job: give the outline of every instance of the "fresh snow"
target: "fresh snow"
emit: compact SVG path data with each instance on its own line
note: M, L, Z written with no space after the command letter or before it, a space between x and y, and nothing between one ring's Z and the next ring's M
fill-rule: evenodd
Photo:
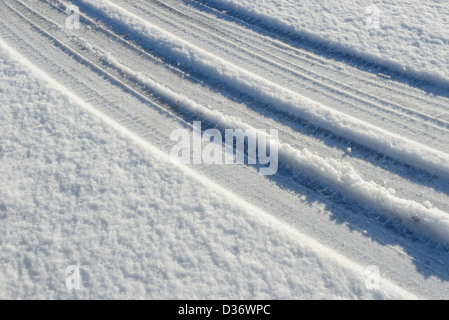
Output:
M102 14L106 14L111 21L141 36L149 47L154 47L177 60L198 69L203 73L220 79L230 85L295 116L306 118L345 137L351 138L397 159L429 170L449 179L449 154L432 149L395 135L309 99L248 72L177 37L107 0L80 0ZM419 231L449 248L449 214L438 208L427 208L423 205L410 200L398 198L387 189L371 181L364 181L352 167L338 160L320 157L307 150L295 150L289 144L281 143L278 147L279 157L293 167L310 174L329 185L347 194L354 199L378 209L389 215L403 219L408 226ZM148 87L160 92L163 97L194 113L201 113L204 118L215 123L222 128L252 128L247 124L222 114L216 110L211 110L194 102L187 98L174 92L140 73L131 70L114 59L110 54L104 53L102 58L125 74Z
M449 291L449 139L449 112L446 12L442 3L345 1L341 2L316 1L154 0L149 3L143 0L6 0L0 3L4 18L0 23L0 134L0 251L0 299L386 299L447 298ZM219 136L228 129L240 129L269 142L270 158L278 154L277 173L266 177L253 165L183 165L170 156L176 143L170 138L180 130L194 130L202 122L206 141L209 128ZM69 4L81 7L81 29L68 30L66 24ZM68 270L80 270L81 288L67 289ZM373 270L379 271L379 282L373 281ZM221 148L215 134L213 144Z
M449 178L449 154L425 146L383 130L307 98L251 73L193 45L169 33L113 3L107 0L79 0L98 10L100 14L104 14L115 23L140 36L146 44L182 63L198 70L203 73L219 79L230 86L242 91L294 116L306 119L349 139L353 139L406 163L421 167L443 176Z
M384 1L370 1L352 0L338 1L316 0L285 0L281 1L267 0L249 0L245 1L231 0L200 0L206 4L217 6L223 10L236 11L239 15L254 19L267 26L325 46L329 49L353 55L362 58L367 61L376 63L398 72L422 79L445 85L449 84L449 16L449 8L445 0L437 0L426 2L416 0Z
M234 117L227 116L218 111L198 104L186 97L177 93L149 78L122 65L106 53L104 59L107 63L112 64L125 74L148 87L159 91L164 97L190 112L201 114L203 118L213 122L223 129L230 128L240 128L259 136L266 136L267 142L279 152L279 158L295 168L313 175L325 183L344 192L354 199L378 209L394 217L403 219L409 227L418 231L439 242L449 248L449 214L437 208L432 208L410 200L400 198L394 195L394 192L371 181L366 181L348 164L332 158L324 158L314 154L307 150L296 150L289 144L275 141L269 136ZM413 150L415 163L419 162L415 153L420 152L428 157L431 152L422 147L416 146ZM360 131L359 135L373 136L373 132ZM399 147L405 147L398 143ZM449 164L449 160L444 164Z
M0 244L2 248L0 276L0 299L90 298L141 298L200 299L223 298L233 299L324 298L415 298L408 293L385 281L382 290L367 290L364 269L284 224L186 168L97 112L32 66L0 40L1 100L3 111L1 115L0 191L1 229ZM71 265L81 266L81 289L70 291L65 288L66 268Z

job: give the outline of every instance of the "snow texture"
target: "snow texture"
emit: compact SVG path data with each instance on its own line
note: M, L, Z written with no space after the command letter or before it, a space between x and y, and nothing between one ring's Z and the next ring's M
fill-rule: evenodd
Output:
M148 87L153 88L162 94L166 100L170 100L190 112L200 114L206 119L213 122L222 128L242 128L246 130L250 129L255 134L259 136L266 136L267 141L279 151L279 158L294 168L313 176L325 184L343 192L362 204L370 206L395 218L399 218L411 228L444 245L449 248L449 214L439 209L426 206L416 202L395 196L394 191L378 185L373 181L365 181L350 164L331 158L324 158L313 153L308 150L296 150L288 144L275 141L271 137L236 118L228 116L217 110L213 110L199 104L185 96L174 92L162 85L140 73L135 72L120 63L106 53L103 59L117 68L125 74Z
M245 1L229 0L208 0L203 3L219 6L224 9L237 11L240 15L256 19L265 25L291 34L327 47L327 48L349 54L411 76L445 85L449 85L449 8L445 0L437 0L426 2L416 0L384 1L372 1L350 0L341 1L313 0L298 1L294 0L275 1L271 0L249 0Z
M96 1L82 0L121 25L143 37L154 46L166 54L225 82L294 115L311 119L323 127L387 154L393 157L437 173L449 178L449 155L388 132L322 105L269 81L248 72L167 32L118 6L106 0ZM409 227L444 245L449 248L449 214L437 208L428 208L417 202L397 197L388 190L372 181L365 181L351 166L340 161L315 155L307 150L294 150L290 145L281 143L278 147L280 159L285 161L296 169L306 172L328 185L348 195L355 200L401 220ZM104 54L103 59L130 77L159 92L168 100L175 101L182 107L191 112L198 113L224 128L249 128L248 125L238 120L202 106L174 92L142 74L132 71L108 54Z
M255 299L278 298L326 299L333 298L415 298L384 279L379 289L369 290L366 285L365 269L303 235L181 165L92 108L84 101L50 78L0 40L0 101L3 111L0 115L0 218L2 227L0 231L0 299L57 298L186 298ZM81 289L69 291L65 288L66 268L71 265L79 266L81 273Z
M196 46L189 43L107 0L79 0L95 9L101 15L106 15L111 21L142 38L144 43L170 57L201 72L219 80L226 84L276 108L291 115L305 119L350 140L358 142L388 156L431 172L449 179L449 155L384 130L326 106L249 72L222 59Z

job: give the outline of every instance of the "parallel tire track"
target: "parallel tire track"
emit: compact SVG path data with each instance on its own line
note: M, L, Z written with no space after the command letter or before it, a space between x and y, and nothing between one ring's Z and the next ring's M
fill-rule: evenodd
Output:
M207 23L210 19L199 20L166 3L156 0L152 0L151 14L155 14L155 8L161 8L158 15L162 19L167 16L165 12L169 12L181 18L182 24L192 26L199 29L203 33L216 40L215 44L235 48L240 52L244 51L249 55L257 58L264 62L274 65L280 69L297 76L303 77L308 80L314 82L327 89L352 98L364 103L383 110L392 112L399 111L403 114L421 119L445 129L449 129L449 122L432 116L416 110L414 110L385 99L380 96L371 94L363 91L356 87L351 87L341 82L337 82L323 74L318 73L310 70L310 64L321 63L328 65L333 61L322 59L318 60L305 57L303 54L293 55L281 49L284 54L288 55L291 60L289 60L265 50L261 47L252 45L249 38L243 39L245 33L236 33L233 29L228 28L224 31L217 28L211 23ZM134 5L143 12L150 13L144 4L148 3L140 1L133 1ZM410 93L402 91L394 91L393 88L384 86L383 89L405 96ZM174 25L182 25L178 22L173 21L173 15L170 15L171 19L165 21ZM358 79L372 85L373 81L366 78ZM392 107L388 110L384 105ZM379 85L379 81L374 84Z
M132 89L138 93L139 93L136 89L132 87L132 82L130 82L128 86L130 87L123 86L128 90L131 88ZM115 81L114 78L110 78L116 76L110 75L109 76L107 70L105 74L107 77ZM118 85L122 86L122 84L120 84L124 82L122 79L116 78L120 81L116 81ZM98 68L97 71L101 71L101 70L105 71L102 67L99 66L93 67ZM142 93L134 95L138 96L141 94L144 95L145 97L145 93ZM67 49L67 53L70 53L69 49L68 51ZM422 253L425 257L425 253L423 252ZM435 275L436 274L439 272L435 271ZM232 183L232 181L228 181L230 182L231 185ZM154 104L154 101L152 101L152 104ZM148 103L151 101L147 101ZM310 227L312 227L311 224ZM395 272L393 271L392 271L393 273ZM414 284L417 285L419 284Z
M266 65L277 66L277 70L267 70L267 72L276 72L283 69L284 74L289 73L294 76L299 77L324 89L324 95L328 92L334 93L328 97L339 100L342 104L352 101L352 107L355 111L359 109L379 119L378 111L408 119L403 124L400 120L395 121L395 128L402 127L404 131L410 130L410 125L414 125L414 130L419 130L417 119L422 119L427 124L416 134L421 137L428 136L427 141L440 141L441 146L445 143L444 136L448 135L449 122L420 111L411 109L404 106L360 90L348 86L341 82L337 82L326 76L310 71L310 61L301 61L301 55L294 56L290 55L291 61L282 58L258 47L251 45L250 39L241 39L246 33L237 34L229 27L225 32L216 28L211 24L205 24L209 19L197 20L175 8L159 1L152 1L151 13L141 2L133 3L140 11L165 19L166 23L176 26L189 24L189 28L193 24L202 31L197 35L208 34L208 39L215 38L215 44L224 48L234 47L233 52L245 52L250 57L255 57ZM173 14L180 17L180 21L173 21ZM382 116L378 122L379 124L388 117ZM165 18L170 15L170 21ZM339 98L340 94L344 99ZM434 130L430 133L430 128ZM160 11L156 12L158 7Z
M201 8L205 12L194 10L188 12L205 15L210 14L214 15L222 19L223 23L233 22L237 25L245 26L249 30L257 30L261 33L254 33L251 35L261 37L261 41L268 41L274 45L284 50L289 56L307 61L313 65L318 64L326 64L324 65L334 64L340 73L353 74L346 71L348 65L344 65L344 68L339 68L345 63L330 60L322 57L317 54L295 46L287 44L277 39L277 36L268 30L262 29L262 27L230 14L226 11L222 11L201 0L191 0L188 4L195 4L195 8ZM419 90L411 90L410 86L398 82L386 81L381 81L375 76L363 72L357 74L357 80L394 93L398 95L409 96L422 102L427 104L425 111L429 108L432 110L437 104L441 109L438 111L444 111L448 105L437 100L430 101L421 95L416 94ZM370 69L384 69L383 67L377 66L373 63L369 63ZM385 75L379 73L379 77L384 77ZM266 33L274 37L265 36ZM289 54L294 51L295 55Z

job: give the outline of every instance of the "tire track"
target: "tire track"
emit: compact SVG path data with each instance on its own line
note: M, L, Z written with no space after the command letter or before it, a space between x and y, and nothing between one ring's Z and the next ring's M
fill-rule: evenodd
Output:
M417 125L424 127L415 135L423 139L426 135L428 140L420 140L426 143L439 140L441 146L446 142L442 137L448 134L449 122L386 100L381 97L348 86L341 82L336 82L325 75L314 73L304 67L300 66L297 59L293 62L279 57L267 51L252 45L253 40L249 39L240 40L246 34L241 32L238 36L230 37L235 32L230 28L219 30L212 25L205 22L212 19L195 20L189 15L181 12L177 9L159 1L151 1L151 12L140 2L133 1L132 5L141 11L156 17L175 27L189 25L189 31L194 23L199 31L196 36L209 35L201 42L210 41L210 38L215 38L214 45L220 46L229 52L245 52L249 57L253 57L270 66L276 65L276 70L270 70L265 67L266 73L276 73L278 69L285 71L281 75L288 73L295 77L300 77L307 81L315 83L318 87L322 88L325 95L330 92L329 98L338 100L344 104L348 104L348 100L354 101L350 104L353 113L363 107L364 114L369 113L372 117L381 118L377 122L382 124L388 116L379 116L379 110L391 115L409 118L404 123L396 121L394 127L402 127L404 132L409 131L412 124L415 130L418 130ZM179 21L173 21L173 15L168 13L173 13L181 17ZM250 63L255 61L250 59L245 59L245 63ZM425 123L421 123L416 119L423 119ZM429 129L435 130L432 134ZM170 16L170 21L165 17ZM230 51L230 46L235 49ZM157 8L161 8L159 12Z
M133 123L136 121L141 121L142 119L142 117L135 116L131 116L126 118L127 120L125 121L132 123ZM233 184L231 179L226 180L229 181L230 185L232 185L236 186L235 183ZM427 254L423 251L420 252L425 256ZM419 286L419 283L417 283L413 284L417 287ZM156 135L154 133L152 137L156 139ZM392 271L391 275L392 274L397 274L397 272ZM309 228L313 228L313 226L309 224ZM263 199L263 196L262 198L256 197L256 199ZM254 193L250 196L254 197ZM435 274L437 274L437 271L435 271ZM287 212L285 212L289 214L291 213ZM140 134L144 134L143 132ZM213 173L216 174L216 172ZM441 275L442 277L444 276L442 275ZM339 244L342 245L344 244ZM409 285L412 286L414 285ZM272 203L271 205L273 205Z
M307 60L329 64L329 56L340 72L345 72L348 66L345 62L333 61L332 55L339 57L341 53L328 53L325 58L319 53L323 46L321 43L318 49L311 44L307 44L303 45L294 40L290 41L290 38L281 30L277 33L271 31L269 27L260 26L254 19L248 19L240 13L234 10L226 11L224 7L214 6L202 0L186 0L185 3L194 8L191 12L196 13L200 12L205 15L210 14L222 18L224 23L231 21L236 25L243 26L249 30L257 30L254 35L263 35L271 40L273 44L278 45L289 51L294 51ZM427 107L431 108L437 104L445 111L447 104L437 101L431 101L421 94L416 94L422 90L413 88L404 83L393 81L384 81L382 82L376 81L375 85L387 90L407 96L412 96L423 101L428 103ZM360 80L372 84L374 79L379 78L390 79L391 77L382 73L386 68L371 62L366 62L361 58L353 57L356 63L356 67L361 67L362 70L370 69L369 73L359 72ZM446 98L449 94L447 88L443 88L438 85L433 85L425 80L415 79L416 84L422 83L425 87L430 86L438 87ZM372 72L371 69L380 70L377 75L367 76ZM345 67L340 71L338 65ZM401 79L405 76L401 75L397 78ZM314 53L317 49L318 53ZM390 86L394 83L394 87Z

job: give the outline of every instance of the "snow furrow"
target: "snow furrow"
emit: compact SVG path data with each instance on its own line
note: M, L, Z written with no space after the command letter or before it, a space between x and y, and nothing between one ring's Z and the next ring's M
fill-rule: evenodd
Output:
M53 79L44 72L31 63L0 39L0 47L20 62L22 66L26 67L32 75L43 81L53 89L57 91L84 110L90 113L118 131L120 134L136 143L140 147L148 151L152 154L154 158L163 163L172 163L176 170L180 170L183 174L197 182L201 187L209 189L215 194L221 195L226 199L230 199L236 206L240 207L241 211L245 216L258 221L265 228L269 227L275 230L279 234L285 235L285 239L289 242L295 243L296 251L300 248L306 254L311 256L315 259L319 259L324 264L329 263L335 265L331 268L340 272L344 272L352 275L352 280L357 279L358 282L363 283L364 267L350 260L345 257L312 239L300 233L296 230L274 218L262 210L246 202L236 195L220 186L214 184L205 177L192 170L178 163L174 162L165 154L153 145L143 140L104 114L100 112L70 90ZM408 299L418 299L415 295L399 287L395 284L385 279L383 282L383 295ZM353 280L350 285L354 286Z
M331 131L343 137L357 142L408 164L449 179L449 155L383 130L308 99L267 80L250 73L243 69L227 62L163 30L109 1L103 0L95 1L82 0L81 2L98 11L98 14L108 16L113 22L145 39L148 45L180 62L221 81L236 89L244 92L276 108L292 115L307 119L319 126Z
M278 60L277 56L261 49L265 46L263 42L252 45L252 38L244 38L245 32L241 32L238 36L232 37L229 41L229 35L233 33L232 28L228 28L221 31L210 25L205 26L203 21L193 20L184 16L179 20L173 19L173 13L183 14L178 10L156 0L150 11L142 3L133 1L130 8L136 8L140 14L147 14L146 19L152 21L156 19L158 23L163 20L165 26L170 26L174 31L180 28L191 31L193 23L200 25L193 39L203 47L213 38L210 49L219 48L221 55L225 52L230 57L238 57L236 63L241 66L249 66L253 67L259 61L259 75L263 76L269 74L272 82L275 75L285 79L284 84L289 85L291 90L295 91L298 87L305 88L314 82L315 86L307 89L319 92L320 98L325 97L333 103L332 107L338 109L344 106L342 111L347 114L358 114L366 122L382 128L387 125L387 131L392 130L398 135L404 134L409 139L438 150L444 150L446 143L446 138L449 134L446 121L428 115L429 103L425 104L426 112L403 107L406 103L398 104L381 99L390 91L376 92L377 96L358 89L358 85L344 85L342 79L337 82L331 79L329 68L325 67L327 75L323 76L309 70L310 66L301 66L297 59L290 60L282 59ZM303 83L296 82L300 77L304 79ZM409 93L403 93L403 97L409 98ZM249 54L244 59L245 51ZM158 9L159 5L166 9ZM341 106L336 107L337 101ZM360 71L353 75L358 76ZM208 18L206 22L214 19ZM248 46L249 50L243 49Z
M249 20L257 24L260 24L270 29L274 29L290 37L308 41L326 49L348 55L366 62L371 63L396 73L407 76L411 79L430 82L434 85L440 86L447 89L449 84L449 80L445 74L438 70L432 70L435 72L429 72L411 64L405 65L400 61L386 57L356 48L332 39L324 39L317 34L306 28L301 28L289 25L274 15L257 12L257 10L246 8L244 4L241 4L231 0L191 0L203 6L231 14L245 20Z
M270 143L270 149L279 150L279 161L283 161L295 168L346 194L363 205L368 205L384 213L400 219L405 222L407 226L418 231L449 248L449 214L436 208L428 208L414 201L398 198L389 190L376 184L375 182L363 180L353 167L336 159L324 158L314 154L306 149L302 150L295 149L286 143L274 142L271 137L267 135L266 140ZM105 56L106 61L131 77L158 92L167 99L190 112L198 114L223 129L232 128L241 128L245 130L251 130L260 137L265 132L259 132L239 119L227 116L219 112L200 105L160 84L122 65L110 56Z
M231 52L238 52L240 56L244 51L251 57L252 57L277 68L270 70L272 74L281 70L294 76L302 77L308 81L316 84L324 89L347 97L355 101L360 107L364 106L364 112L370 112L373 107L378 111L381 110L392 114L405 116L415 118L426 121L428 126L438 128L442 132L448 134L449 122L432 116L420 110L414 110L402 105L386 100L381 96L377 96L361 90L356 86L349 86L344 83L335 81L325 75L320 74L310 69L310 64L317 62L312 60L302 60L301 55L289 56L290 60L263 49L261 42L258 42L259 46L253 45L254 39L244 37L245 33L242 32L238 34L231 27L221 30L206 22L211 21L210 17L203 17L203 20L192 20L193 10L185 13L170 5L159 1L153 1L151 11L148 11L146 2L132 1L132 5L136 7L140 12L155 15L165 20L167 24L181 26L189 30L196 28L197 36L203 39L202 42L206 41L205 34L209 40L214 39L214 46L219 47L226 48L227 51L232 48ZM175 21L172 15L167 15L167 12L173 13L181 19ZM403 95L408 96L410 92L399 92ZM329 64L329 61L325 62L322 60L319 62ZM303 66L305 61L307 66ZM254 59L250 62L255 63ZM372 80L369 84L373 85ZM389 87L389 91L393 91Z
M266 137L270 143L270 147L279 150L279 160L287 163L292 167L306 173L333 188L349 196L363 205L368 205L384 213L403 220L407 226L448 247L449 247L449 214L436 208L428 208L421 204L394 196L391 191L378 185L372 181L365 181L352 166L335 159L321 157L307 150L297 150L287 143L270 141L271 137ZM239 119L225 115L218 111L203 106L178 93L173 91L154 80L144 76L128 68L117 61L110 54L104 53L102 59L125 75L140 83L151 90L156 92L165 99L189 112L201 115L205 119L217 125L223 129L232 128L253 129L254 135L258 131ZM125 88L132 91L133 89L86 58L69 48L65 44L59 43L68 51L118 83ZM45 34L50 37L52 36L46 32L41 30ZM37 28L41 28L29 20ZM137 92L140 97L147 98ZM265 134L258 132L259 136ZM56 38L54 42L60 42Z
M367 85L374 91L378 93L375 97L379 99L379 93L376 89L383 90L380 92L390 92L396 96L410 97L419 102L415 107L423 105L417 112L429 115L442 113L447 109L447 104L437 99L430 100L421 92L417 92L409 86L395 81L379 81L380 78L391 80L390 76L382 74L380 70L378 74L373 74L370 72L359 72L345 62L341 62L320 56L316 53L288 44L276 39L279 35L266 30L230 15L225 11L220 11L210 7L208 3L201 2L199 8L207 11L208 13L218 17L222 24L227 24L229 19L234 24L226 26L226 34L235 34L234 38L238 38L244 32L240 29L241 33L235 33L233 29L241 25L246 27L246 33L251 32L251 37L246 39L260 38L258 42L261 46L265 43L269 43L274 47L279 48L275 52L279 54L281 52L287 56L286 60L301 61L312 69L317 65L321 65L338 70L339 74L345 74L347 78L355 77L356 81L352 81L352 85L356 85L361 82ZM190 10L188 14L195 15L200 15L205 19L211 20L211 17L197 10ZM376 70L375 66L370 66L370 69L374 69L372 72ZM269 33L270 37L259 34ZM259 30L260 33L252 32L254 30ZM192 1L188 3L192 6ZM388 104L392 101L386 101Z
M359 167L348 165L345 161L327 156L318 156L315 146L312 152L298 148L297 144L290 143L295 139L302 139L299 134L288 138L288 143L280 143L282 161L297 169L326 182L318 187L327 195L328 186L354 198L364 206L377 208L387 216L402 217L403 221L418 233L425 234L430 238L441 242L441 238L438 232L444 232L441 228L439 231L433 223L437 221L443 212L435 208L425 207L417 202L394 196L390 190L366 179L360 179ZM179 107L194 113L201 114L201 118L209 118L211 122L215 122L224 127L230 125L250 128L246 115L240 119L222 114L207 107L207 103L201 104L194 100L189 99L190 95L184 95L176 91L176 85L169 87L158 82L158 78L151 75L151 69L146 75L137 71L136 64L124 60L129 66L121 63L126 57L117 51L117 59L115 59L116 53L110 47L106 47L98 45L113 54L102 54L102 60L94 63L100 69L90 70L103 75L105 70L121 82L111 81L126 93L129 93L126 86L121 85L120 82L126 84L135 91L148 98L148 93L139 89L143 87L148 88L152 86L154 92L168 100L173 108L179 103ZM303 212L299 215L300 209L293 207L286 211L286 207L281 206L277 207L275 202L266 206L270 208L272 214L277 212L281 216L286 216L288 221L294 221L293 217L301 220L302 227L321 235L317 238L327 245L338 248L346 255L357 261L372 261L377 255L375 250L371 252L371 245L368 237L365 249L369 248L368 253L359 247L358 241L349 236L345 240L336 230L340 232L346 228L335 224L334 228L320 229L324 225L316 222L321 218L317 216L307 216L307 221L303 221L307 213ZM120 103L125 110L117 110L115 118L142 137L148 137L149 141L157 141L158 148L169 150L170 144L166 141L164 146L164 137L168 136L170 129L163 131L165 122L153 123L155 117L147 116L143 113L126 111L132 104L131 99L125 95L125 100L129 99L131 101ZM231 190L240 190L241 195L253 203L264 204L264 193L258 193L250 188L238 189L238 185L248 179L250 170L235 171L243 175L231 174L232 170L227 170L220 175L220 169L200 167L197 171L204 172L221 182L220 184ZM434 261L429 267L427 260L438 259L429 254L428 247L420 242L404 241L402 234L395 234L387 227L383 231L388 239L396 239L393 243L401 243L406 252L415 252L412 258L421 261L416 264L430 271L435 265ZM421 287L420 278L402 276L402 269L398 267L399 262L392 263L396 258L393 254L390 258L390 266L382 265L382 269L390 276L400 283L417 291L432 295L432 285L438 285L438 280L430 279L426 280L426 287ZM108 99L101 100L101 96L93 98L97 108L107 108L109 104ZM385 244L385 248L381 250L383 255L389 250L397 252L398 257L405 255L393 245ZM445 269L437 268L430 273L437 276L439 280L445 278ZM86 59L92 64L92 55L88 51L84 52ZM350 235L356 230L362 234L364 229L351 226ZM144 101L154 108L154 102L152 98ZM85 76L80 76L81 81L91 78L87 72ZM90 100L91 95L83 92L81 96ZM111 32L111 44L118 35ZM47 30L52 29L51 35L58 34L53 29L59 29L51 27ZM148 131L150 126L156 130L153 134ZM373 191L373 199L365 199ZM354 219L364 220L368 217L362 216ZM72 84L68 80L65 84L71 88ZM96 44L95 39L85 38L89 41L93 40L92 44ZM137 47L130 44L133 50L139 51ZM81 51L71 46L78 55ZM1 35L6 34L6 38L11 37L2 30ZM273 197L268 197L265 193L266 198L273 202ZM65 50L64 53L71 55L70 50ZM64 83L65 78L61 76L59 80ZM334 232L335 239L328 235ZM59 57L58 61L64 61L64 57ZM444 257L439 264L444 265ZM170 118L177 115L169 113ZM16 37L22 37L16 31ZM351 214L361 213L356 210ZM43 29L50 27L45 23L41 22L47 27ZM257 124L260 119L252 123ZM27 53L32 55L28 48ZM357 188L357 193L352 190ZM139 96L133 93L134 97ZM103 95L108 93L103 91ZM241 176L243 180L238 180ZM339 212L343 209L339 207ZM419 255L415 255L419 251Z

